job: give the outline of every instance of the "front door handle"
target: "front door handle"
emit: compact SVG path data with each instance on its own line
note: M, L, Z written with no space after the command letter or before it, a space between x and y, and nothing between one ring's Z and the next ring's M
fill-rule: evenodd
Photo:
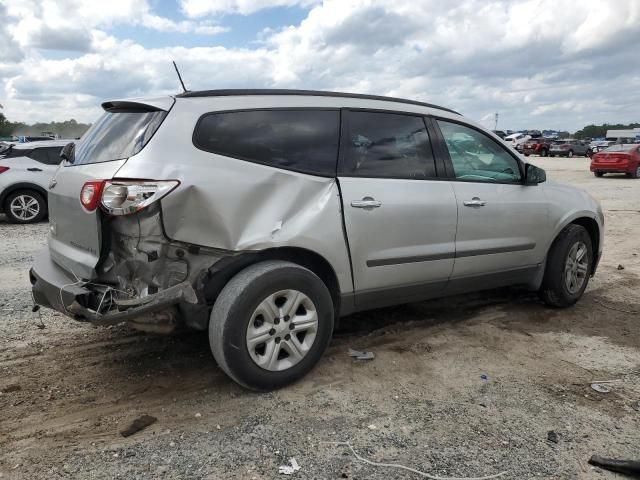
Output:
M33 172L42 172L42 169L38 168L29 168L26 170Z
M485 206L486 202L479 199L481 198L478 197L473 197L472 200L468 201L463 201L463 205L468 207L472 207L476 208Z
M371 209L380 207L383 204L379 201L378 201L371 197L365 197L361 200L351 201L351 206L355 208Z

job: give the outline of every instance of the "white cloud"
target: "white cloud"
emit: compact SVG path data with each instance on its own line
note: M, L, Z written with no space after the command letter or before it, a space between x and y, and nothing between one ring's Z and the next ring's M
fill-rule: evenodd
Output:
M278 7L288 7L295 6L308 7L320 3L320 0L180 0L182 10L190 17L198 17L208 15L215 15L233 13L248 15L256 12L260 10Z
M577 129L587 123L639 121L640 104L640 74L637 47L640 43L640 3L636 0L584 0L579 3L566 0L420 0L329 0L312 8L301 24L263 32L256 44L246 39L251 48L197 47L146 48L130 40L116 38L106 33L108 25L126 21L162 31L188 31L192 28L216 33L225 26L209 19L191 23L157 17L146 2L119 0L118 9L96 6L98 19L92 19L79 0L42 2L40 16L27 15L10 6L12 40L23 46L24 60L10 65L0 57L0 82L4 82L4 97L0 86L0 99L9 118L28 121L70 118L89 121L97 114L100 102L108 98L176 93L180 90L170 60L176 59L189 89L250 87L313 88L402 96L448 106L492 126L494 112L499 112L501 128L556 128ZM46 60L30 46L38 39L36 33L46 27L55 32L70 25L83 25L90 35L73 42L86 47L75 59ZM182 8L193 17L230 12L247 13L261 7L302 2L271 1L213 0L200 4L195 0L184 0ZM77 8L64 19L63 13L73 3ZM19 23L27 33L18 32Z

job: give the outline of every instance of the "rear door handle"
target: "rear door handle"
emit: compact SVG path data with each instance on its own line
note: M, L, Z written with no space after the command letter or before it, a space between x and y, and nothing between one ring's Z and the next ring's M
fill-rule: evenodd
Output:
M468 207L472 207L476 208L485 206L486 202L479 199L481 198L478 197L473 197L472 200L468 201L463 201L463 205Z
M29 168L26 170L33 172L42 172L42 169L38 168Z
M371 197L365 197L361 200L351 201L351 206L355 208L371 209L380 207L383 204L379 201L378 201Z

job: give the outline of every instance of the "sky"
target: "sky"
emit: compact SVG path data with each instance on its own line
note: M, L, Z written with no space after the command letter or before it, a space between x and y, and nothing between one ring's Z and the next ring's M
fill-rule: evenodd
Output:
M92 123L99 115L101 102L112 99L176 94L181 90L171 62L177 61L188 89L243 88L302 88L397 96L446 106L493 129L495 111L499 113L498 129L557 129L574 131L588 124L640 122L640 0L149 0L0 0L0 104L7 119L26 122L74 120Z

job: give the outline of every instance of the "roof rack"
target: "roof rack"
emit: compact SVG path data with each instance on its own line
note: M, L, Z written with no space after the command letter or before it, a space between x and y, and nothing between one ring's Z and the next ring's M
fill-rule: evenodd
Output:
M422 106L441 110L460 115L459 113L453 110L433 104L400 98L374 95L339 92L308 90L285 89L220 89L214 90L188 91L175 96L181 98L213 97L218 96L235 96L258 95L288 95L311 96L350 98L385 101Z

